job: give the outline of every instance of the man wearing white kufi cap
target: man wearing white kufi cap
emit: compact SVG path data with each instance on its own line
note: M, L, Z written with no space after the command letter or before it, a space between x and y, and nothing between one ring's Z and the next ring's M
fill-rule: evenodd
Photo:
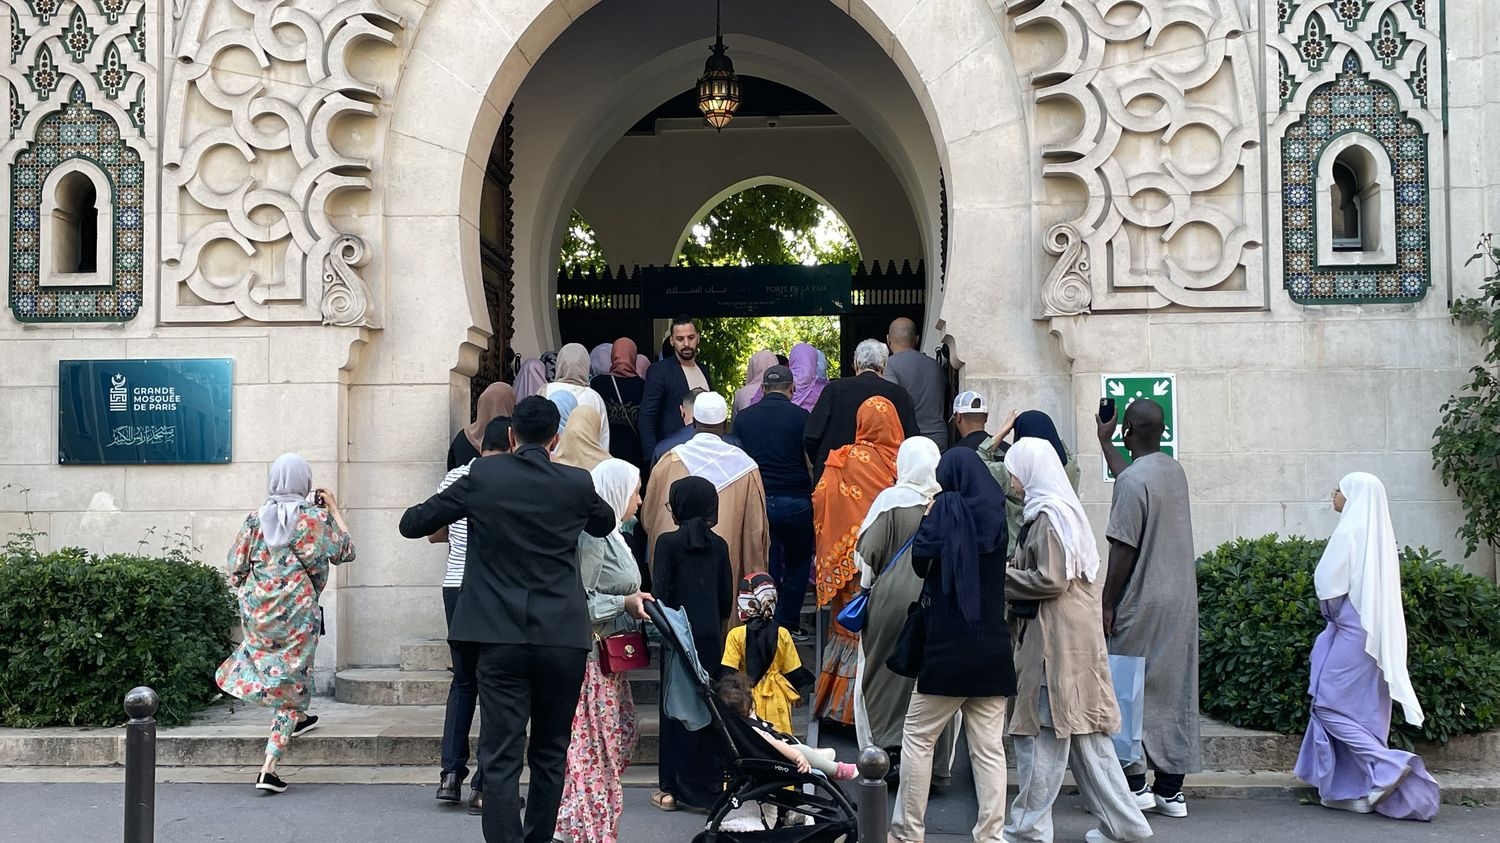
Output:
M762 569L766 563L770 539L764 487L758 465L741 449L724 441L722 437L727 429L728 409L726 400L715 391L698 395L693 407L695 435L663 456L651 472L645 504L641 508L642 521L654 546L657 536L677 529L667 506L669 488L677 480L691 475L712 481L719 493L719 516L712 530L728 544L735 583L748 572Z

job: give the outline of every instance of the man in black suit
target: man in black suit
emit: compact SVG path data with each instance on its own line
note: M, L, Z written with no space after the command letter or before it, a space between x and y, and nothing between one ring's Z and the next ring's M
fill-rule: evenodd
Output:
M465 574L449 629L450 639L479 645L477 674L481 711L479 759L484 768L485 806L483 828L486 841L545 843L553 838L562 791L571 727L592 639L584 588L578 570L577 541L581 532L605 538L618 526L612 508L596 494L589 472L552 463L548 451L556 443L560 412L550 400L534 396L522 400L513 411L510 432L512 454L480 458L472 463L469 474L403 514L398 528L406 538L422 538L462 518L468 518L468 547ZM523 828L517 809L523 748L532 773ZM640 596L627 601L627 612L643 618Z
M678 408L691 390L712 391L712 381L706 368L699 366L696 358L700 338L693 317L679 315L673 319L669 340L674 354L652 365L648 370L639 417L643 454L653 454L659 442L682 429L685 425Z
M883 374L889 355L887 347L878 340L866 339L857 346L854 356L855 377L834 379L823 390L808 419L803 438L804 448L813 468L815 481L821 475L825 459L830 452L855 441L857 414L860 406L871 397L880 396L890 400L897 411L905 436L909 438L921 434L911 396L901 385L884 379Z

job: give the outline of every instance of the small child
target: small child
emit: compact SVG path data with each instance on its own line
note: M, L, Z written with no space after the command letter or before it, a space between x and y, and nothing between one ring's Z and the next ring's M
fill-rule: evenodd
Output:
M857 777L857 769L853 764L837 762L834 749L810 747L798 741L791 735L778 730L770 723L756 716L748 676L738 671L724 673L715 687L718 698L730 711L746 720L756 732L788 760L794 762L799 772L805 774L816 769L835 781L849 781Z
M722 660L723 666L746 674L753 686L751 691L754 709L778 732L792 734L791 709L801 698L795 686L810 686L815 678L802 665L790 633L776 623L775 612L778 594L775 582L766 572L753 572L746 575L739 583L738 610L742 625L731 629L726 640Z

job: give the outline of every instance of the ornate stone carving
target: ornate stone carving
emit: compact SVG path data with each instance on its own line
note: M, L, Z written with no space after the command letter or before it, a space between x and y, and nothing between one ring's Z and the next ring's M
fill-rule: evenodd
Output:
M1049 274L1042 288L1043 317L1071 316L1089 312L1092 299L1092 288L1089 281L1090 266L1087 247L1074 225L1061 222L1049 229L1044 246L1047 253L1060 258Z
M324 261L321 310L323 323L338 326L368 326L369 301L365 286L355 270L367 263L365 243L358 236L344 234L336 238Z
M1184 306L1198 309L1265 307L1257 86L1236 0L1142 0L1106 3L1089 0L1006 0L1020 41L1033 42L1018 64L1039 53L1057 57L1048 65L1030 68L1035 100L1032 139L1042 149L1042 202L1072 215L1047 232L1046 251L1059 257L1044 283L1042 313L1046 316ZM1035 39L1052 42L1046 50L1035 49Z
M119 322L135 318L143 302L143 280L155 262L155 238L148 229L155 205L156 153L141 112L138 116L130 104L155 100L156 58L145 49L144 20L156 7L156 0L8 0L10 62L0 69L9 115L0 149L0 197L9 229L6 299L17 320L29 322ZM47 186L48 175L81 168L98 175L92 199L77 207L58 205L57 185ZM92 250L79 241L78 248L110 264L87 269L62 266L47 238L75 228L77 238L96 238L105 244Z
M1281 235L1273 239L1272 264L1292 300L1306 304L1393 303L1422 300L1432 282L1431 242L1445 238L1442 203L1430 203L1427 197L1441 186L1443 142L1431 142L1443 132L1442 106L1441 61L1427 61L1442 54L1440 34L1427 28L1427 0L1282 0L1264 15L1267 43L1277 58L1268 72L1268 90L1279 92L1279 102L1268 103L1270 161L1271 229ZM1392 250L1345 253L1326 265L1316 243L1330 222L1319 218L1317 198L1332 187L1319 181L1326 150L1331 157L1343 135L1356 134L1390 161L1392 183L1377 200L1394 206Z
M372 295L359 272L369 248L349 223L330 214L329 202L341 193L370 191L373 162L340 151L334 126L351 118L374 118L383 93L379 85L356 76L349 63L351 47L364 41L393 46L401 20L375 0L187 0L174 6L172 53L176 59L168 76L164 135L162 317L163 322L225 322L244 318L268 322L321 322L340 325L376 325Z

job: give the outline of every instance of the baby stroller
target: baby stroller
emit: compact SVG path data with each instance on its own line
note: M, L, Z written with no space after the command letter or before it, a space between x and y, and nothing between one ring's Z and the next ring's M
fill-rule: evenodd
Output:
M721 706L691 645L680 640L658 604L648 601L645 608L670 654L664 654L663 677L667 682L667 658L681 659L694 679L694 689L706 706L709 719L708 726L717 737L728 770L728 787L709 811L705 829L693 838L695 843L854 843L858 840L855 806L834 782L815 770L807 774L798 773L796 766L780 755L744 720ZM774 807L778 822L753 831L740 831L721 828L727 816L745 806ZM663 688L664 709L667 688Z

